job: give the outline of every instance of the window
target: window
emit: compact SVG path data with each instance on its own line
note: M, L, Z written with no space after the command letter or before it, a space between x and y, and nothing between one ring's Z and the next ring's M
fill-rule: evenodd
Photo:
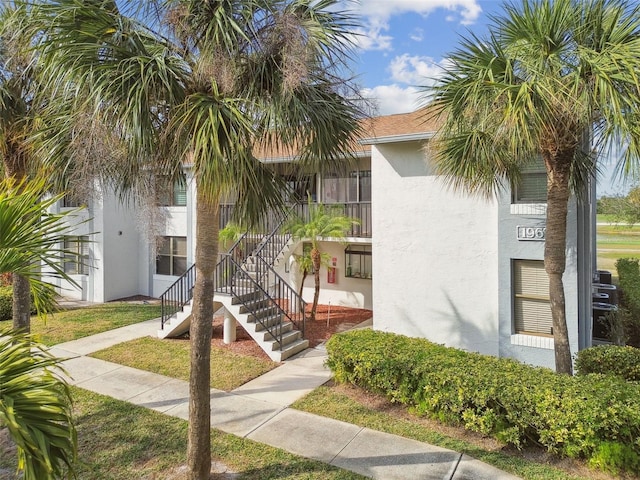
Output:
M289 175L284 177L290 197L288 200L297 203L306 203L309 195L314 202L316 199L316 184L314 175L298 176Z
M183 176L174 181L170 188L163 188L161 181L159 187L160 190L158 194L158 203L162 206L186 206L187 202L187 189L186 180Z
M549 280L542 261L536 260L513 260L513 267L514 316L515 333L548 336L553 335L551 311L549 297Z
M81 206L81 202L76 198L67 194L65 194L62 199L62 207L67 208L76 208Z
M513 193L512 203L546 203L547 199L547 178L546 171L541 159L523 169L520 182L515 187Z
M157 256L156 263L156 273L160 275L167 275L180 276L187 270L186 248L187 242L186 237L163 237L164 240Z
M345 264L346 266L345 277L372 279L372 245L349 244L345 250Z
M88 246L89 238L86 236L80 236L78 237L66 237L64 240L64 272L71 275L75 274L80 275L87 275L89 266L89 251Z
M322 199L323 203L346 203L367 202L371 201L371 170L351 171L347 177L340 177L335 173L326 174L322 181Z

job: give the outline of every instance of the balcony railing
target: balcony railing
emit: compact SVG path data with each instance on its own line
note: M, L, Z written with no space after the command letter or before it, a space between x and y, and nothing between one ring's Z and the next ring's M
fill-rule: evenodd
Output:
M360 223L357 225L353 225L350 230L346 235L347 237L372 238L371 202L361 202L359 203L328 203L324 205L328 209L335 209L342 215L354 218ZM224 204L220 206L220 228L224 228L232 217L234 205L230 204ZM292 210L298 215L306 219L309 219L309 205L305 203L292 206ZM271 225L279 221L276 217L268 220L267 224Z

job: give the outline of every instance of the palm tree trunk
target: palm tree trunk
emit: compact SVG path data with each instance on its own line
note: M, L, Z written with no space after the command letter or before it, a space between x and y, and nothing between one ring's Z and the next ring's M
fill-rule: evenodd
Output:
M30 316L31 312L30 289L30 283L28 279L15 273L12 277L12 287L13 295L12 312L13 328L26 333L30 333ZM5 159L4 164L5 174L6 178L12 178L19 183L26 178L26 160L25 156L19 153L9 154ZM20 152L20 149L14 146L14 152Z
M311 322L315 321L316 313L319 299L320 287L320 278L321 256L321 252L316 248L312 248L311 255L314 268L314 277L315 281L314 296L313 303L311 311L310 320Z
M298 294L300 299L302 299L302 296L304 287L304 283L307 277L308 273L307 269L303 270L302 277L300 285ZM300 306L299 307L300 313L304 313L304 306L303 302L300 302Z
M12 275L13 297L12 309L13 321L13 327L15 330L19 330L25 333L30 333L30 315L31 311L30 290L30 281L22 275L14 274Z
M569 168L548 168L548 184L547 217L544 259L545 269L549 277L549 294L553 325L556 372L572 375L572 363L566 318L564 289L562 277L565 270L566 258L566 236L568 203L570 194L569 183ZM558 157L555 157L556 163L570 164L567 162L558 162Z
M210 365L214 285L214 271L218 254L218 202L212 200L203 194L203 189L198 184L196 207L196 249L195 254L196 274L190 335L191 339L189 421L187 460L189 480L209 480L211 465L210 426Z

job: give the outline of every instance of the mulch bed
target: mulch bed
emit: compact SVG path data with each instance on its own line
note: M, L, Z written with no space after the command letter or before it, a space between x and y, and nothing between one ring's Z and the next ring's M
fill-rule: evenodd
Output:
M307 309L307 320L305 328L305 336L309 341L310 347L314 347L328 340L333 334L351 329L363 322L372 318L373 314L371 310L329 305L318 305L316 316L316 320L312 322L308 320L310 305ZM212 346L229 350L240 355L248 355L268 359L266 353L257 345L239 324L236 330L236 341L228 345L223 343L223 315L215 315L213 321Z
M352 329L363 322L372 318L373 314L371 310L332 305L318 305L315 321L309 320L312 305L307 305L306 311L305 338L309 340L309 346L312 348L328 340L333 334ZM236 329L236 341L231 344L224 344L223 339L223 325L224 319L221 314L215 314L213 320L212 346L230 351L240 355L253 356L258 358L269 359L268 355L260 348L239 324ZM157 303L158 299L141 295L137 295L116 300L122 302L132 302Z

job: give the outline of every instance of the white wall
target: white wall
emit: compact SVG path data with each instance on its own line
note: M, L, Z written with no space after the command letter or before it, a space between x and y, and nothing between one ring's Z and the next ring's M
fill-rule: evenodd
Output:
M374 328L428 339L451 346L494 355L498 355L498 232L496 203L450 191L434 173L418 142L400 144L385 144L372 146L373 233L373 292Z
M137 260L140 253L140 239L141 235L137 228L132 209L124 207L111 196L105 207L104 239L108 247L105 251L105 275L108 280L105 284L105 301L116 299L133 295L139 294L138 286L139 270Z
M349 278L345 277L345 252L346 244L335 241L320 241L319 246L321 251L336 259L336 282L332 284L328 283L327 268L323 266L320 271L320 290L319 303L369 309L373 309L372 292L372 279ZM307 303L312 303L315 289L314 275L308 275L305 281L303 291L303 298ZM288 257L283 263L290 262L289 282L295 290L299 291L301 275L295 265L291 263L292 258ZM292 249L291 253L302 254L302 241ZM363 243L363 239L351 239L351 243Z

